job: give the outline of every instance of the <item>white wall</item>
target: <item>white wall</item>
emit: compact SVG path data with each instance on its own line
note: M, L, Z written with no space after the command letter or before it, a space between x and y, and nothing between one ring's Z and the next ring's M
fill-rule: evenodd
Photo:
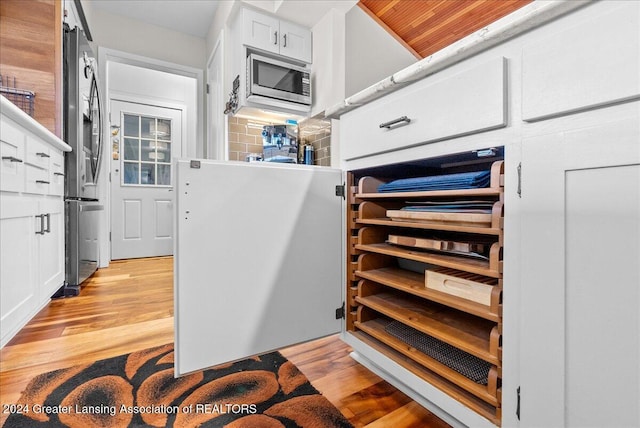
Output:
M106 12L91 6L91 1L82 0L82 4L95 45L165 61L197 68L203 70L206 65L207 52L205 40L200 38L189 35ZM154 2L154 7L161 7L161 2Z
M358 7L353 7L346 15L346 93L347 97L375 83L418 61L416 57L412 54L363 11Z
M338 103L345 98L345 15L333 8L312 28L313 38L313 57L312 76L313 103L311 117L321 113L328 107Z
M178 75L116 62L109 62L108 67L108 99L118 98L122 100L170 107L174 106L183 108L185 119L183 137L183 156L196 157L198 148L196 144L198 140L197 105L197 83L196 79Z

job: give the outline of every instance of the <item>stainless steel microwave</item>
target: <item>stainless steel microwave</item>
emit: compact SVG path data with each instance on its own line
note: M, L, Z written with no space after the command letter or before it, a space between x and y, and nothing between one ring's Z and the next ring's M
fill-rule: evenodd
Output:
M310 68L252 53L247 57L247 100L252 102L252 97L259 98L264 97L277 100L295 103L310 107L312 101L311 92Z

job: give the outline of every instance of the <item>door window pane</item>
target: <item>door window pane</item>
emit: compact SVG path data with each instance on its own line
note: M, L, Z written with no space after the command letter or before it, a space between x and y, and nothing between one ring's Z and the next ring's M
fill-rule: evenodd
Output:
M140 184L139 177L139 164L131 162L124 162L124 175L123 173L124 184Z
M124 128L123 135L128 136L139 137L139 116L130 115L128 114L124 114Z
M124 131L124 140L122 161L123 179L122 185L171 186L171 152L172 124L171 120L146 116L123 114L122 120Z
M139 140L132 138L124 138L124 160L139 160L140 156L139 155Z
M141 179L140 184L151 185L155 185L155 164L151 163L141 163Z
M141 153L142 161L155 161L156 157L155 156L155 152L156 142L153 140L141 140Z
M156 136L154 135L155 129L156 119L149 117L141 117L141 138L153 138Z
M171 164L157 164L157 183L155 184L162 185L171 185Z
M158 140L171 141L171 121L167 119L157 119L157 125L155 129L155 135Z

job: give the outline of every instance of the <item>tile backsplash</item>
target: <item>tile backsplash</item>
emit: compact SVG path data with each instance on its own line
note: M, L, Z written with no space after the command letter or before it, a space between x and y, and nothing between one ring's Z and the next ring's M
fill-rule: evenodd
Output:
M266 125L271 125L275 123L252 119L229 116L229 131L228 135L229 141L229 160L238 161L245 161L248 155L259 153L263 152L262 127ZM299 139L302 144L311 144L314 148L314 164L321 166L330 166L331 158L330 145L331 147L331 122L327 120L310 118L300 123L299 128Z
M257 153L262 154L263 150L262 127L271 123L267 122L263 122L258 120L229 116L229 131L228 135L229 141L229 160L238 161L245 161L248 155Z
M314 148L314 164L321 166L331 166L331 122L327 120L310 118L300 124L299 130L299 134L302 144L311 144Z

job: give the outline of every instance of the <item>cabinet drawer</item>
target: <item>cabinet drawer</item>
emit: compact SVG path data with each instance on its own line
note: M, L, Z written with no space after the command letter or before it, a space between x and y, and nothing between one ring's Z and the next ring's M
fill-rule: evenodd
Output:
M25 143L25 136L15 127L7 121L3 121L0 130L0 151L2 158L0 166L0 190L5 191L20 192L24 190L24 163L25 155L24 151Z
M50 180L49 193L52 195L64 195L64 158L63 154L52 148L50 151L51 158L50 159Z
M618 7L593 19L588 20L523 48L523 79L522 102L523 119L528 122L571 113L633 99L640 98L640 2L630 1L618 3Z
M50 158L50 149L47 145L40 141L35 139L27 134L26 141L26 146L25 163L47 169L49 168Z
M50 178L49 174L49 170L41 168L27 164L25 167L25 193L48 194L49 192Z
M344 158L348 160L398 149L456 137L506 126L506 61L502 56L493 60L454 75L443 78L427 78L397 91L378 100L354 110L342 116L341 125ZM399 121L386 127L382 125L395 121ZM398 120L405 117L406 121Z

